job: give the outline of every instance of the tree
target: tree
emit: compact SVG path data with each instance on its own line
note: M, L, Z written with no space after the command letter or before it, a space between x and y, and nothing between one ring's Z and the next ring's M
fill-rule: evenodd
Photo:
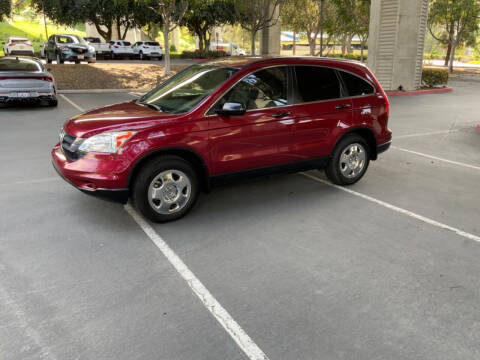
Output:
M310 50L310 55L314 56L319 54L323 56L324 45L328 45L331 37L335 35L337 20L335 9L330 1L321 2L318 0L287 0L282 4L281 9L282 25L287 26L295 32L306 32L307 39ZM320 51L316 53L317 39L320 34ZM327 44L323 44L323 34L328 34L329 38Z
M55 22L64 25L73 25L82 22L88 22L93 24L98 32L106 41L110 41L114 35L120 39L124 39L128 30L133 27L138 26L142 26L153 20L153 15L144 2L140 2L133 0L31 0L38 14L44 11L46 15ZM116 28L116 34L114 34L114 25Z
M4 17L2 16L7 16L10 14L11 10L11 1L9 0L0 0L0 20Z
M163 24L162 29L164 41L164 52L165 74L168 76L171 72L169 38L168 39L169 33L175 29L183 19L183 17L188 7L189 1L187 0L152 0L150 3L149 8L160 17Z
M322 26L320 14L321 10L321 3L313 0L289 0L282 4L281 11L282 25L287 26L295 32L306 32L308 42L310 50L310 55L314 56L316 51L316 40L320 32Z
M224 24L232 24L236 21L234 4L232 0L190 0L189 7L182 20L181 25L186 26L190 32L198 36L199 42L199 50L203 51L203 50L208 49L210 40L208 36L210 28Z
M255 41L256 35L259 30L265 29L276 24L279 18L275 16L277 6L279 6L284 0L234 0L234 3L236 11L236 16L240 24L243 28L251 33L251 49L252 55L255 55Z
M371 0L331 0L337 8L338 12L338 18L341 25L342 23L343 30L345 34L352 34L356 35L360 38L361 46L361 61L364 61L364 49L368 39L370 16Z
M428 22L428 28L433 38L442 43L448 46L447 51L446 66L448 63L450 72L453 72L453 65L456 48L462 43L471 43L479 29L478 18L480 14L480 5L477 0L432 0L430 7L430 12ZM438 35L434 32L435 27L441 29L442 33Z

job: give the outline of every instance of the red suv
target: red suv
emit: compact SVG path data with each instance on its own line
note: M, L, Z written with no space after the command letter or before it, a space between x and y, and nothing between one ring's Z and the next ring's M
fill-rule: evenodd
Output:
M192 66L179 73L137 100L112 105L83 113L72 118L66 122L60 135L60 142L52 149L53 165L62 177L83 192L124 203L131 197L135 205L144 216L156 222L164 222L180 218L191 209L200 190L209 190L211 185L235 177L324 168L329 179L335 184L348 185L357 182L366 172L370 160L375 160L378 154L388 149L391 141L391 132L387 127L389 108L387 96L369 69L361 63L341 60L310 58L241 58L224 59Z

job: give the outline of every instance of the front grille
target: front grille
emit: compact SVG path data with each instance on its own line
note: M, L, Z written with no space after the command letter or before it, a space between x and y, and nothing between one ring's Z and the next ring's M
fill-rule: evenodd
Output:
M86 49L80 48L72 48L73 51L79 54L82 54L87 52Z
M61 147L63 152L67 158L71 161L75 161L79 159L82 155L78 150L78 145L75 144L76 137L65 132L64 131L61 135Z

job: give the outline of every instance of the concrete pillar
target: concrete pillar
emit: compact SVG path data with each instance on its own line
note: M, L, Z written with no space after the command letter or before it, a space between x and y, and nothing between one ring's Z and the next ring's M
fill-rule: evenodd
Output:
M272 10L273 10L274 11L273 22L277 22L271 26L260 31L260 49L259 53L262 55L280 55L281 43L281 21L279 11L279 5L274 10L271 3L266 10L270 14Z
M421 75L428 9L428 0L372 0L368 48L368 59L367 63L383 87L387 90L396 90L400 88L406 90L413 90L421 87Z

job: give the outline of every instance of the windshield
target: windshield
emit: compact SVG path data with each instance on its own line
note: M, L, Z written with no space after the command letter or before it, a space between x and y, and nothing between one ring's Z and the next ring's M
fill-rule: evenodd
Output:
M59 35L61 36L57 36L57 43L66 44L77 44L86 45L86 41L81 37L75 36L76 35L67 36Z
M198 64L192 66L177 74L139 99L139 103L154 105L163 111L178 114L187 112L191 110L223 83L239 70L237 69L223 66Z

